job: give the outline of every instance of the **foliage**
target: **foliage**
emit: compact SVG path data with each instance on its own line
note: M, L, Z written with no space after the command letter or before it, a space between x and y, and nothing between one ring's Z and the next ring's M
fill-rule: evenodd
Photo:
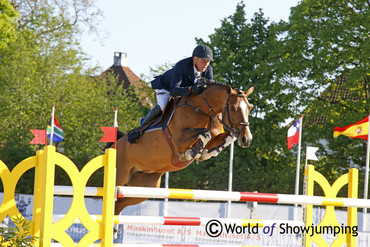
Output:
M302 141L302 150L306 145L320 147L318 154L320 161L315 162L317 169L332 182L351 167L361 167L364 163L366 141L342 137L332 139L334 126L345 126L363 119L369 108L369 88L368 71L369 65L368 2L363 0L349 1L330 1L303 0L292 11L288 22L269 23L261 11L257 12L249 22L246 18L244 10L245 6L243 2L238 4L235 13L222 21L220 26L209 37L209 42L197 38L197 43L205 43L213 49L215 61L212 63L217 80L223 81L235 87L246 89L255 84L256 89L250 97L250 102L253 106L250 118L253 139L251 147L247 149L241 149L235 145L234 160L234 190L249 191L292 193L294 188L297 147L288 151L286 147L287 120L297 117L304 112L305 116ZM184 183L180 177L184 174L193 180L192 187L202 188L206 187L223 189L227 189L228 152L224 151L216 158L188 168L172 176L171 183ZM328 90L335 91L337 77L345 77L344 92L334 101ZM326 118L325 122L316 121L321 118ZM330 85L322 97L318 97ZM302 162L305 154L303 150ZM198 167L203 167L204 172Z
M236 12L231 16L223 20L220 28L215 29L215 33L209 35L210 43L198 38L197 42L209 45L214 50L214 60L213 65L215 73L215 79L245 90L255 84L256 88L249 100L253 107L249 120L251 124L253 139L251 147L247 149L241 149L235 142L233 189L241 191L258 191L262 192L277 191L292 192L292 187L288 184L294 184L294 174L295 168L294 157L286 151L286 129L280 126L290 117L295 108L291 105L298 90L290 87L291 81L286 79L280 74L279 69L282 65L280 61L280 43L276 40L277 32L275 24L268 25L268 20L264 18L262 11L255 13L249 24L245 17L244 4L240 3L236 8ZM198 188L227 189L227 181L229 155L228 151L224 151L216 158L201 163L195 168L189 166L188 171L182 171L172 177L171 183L184 173L189 173ZM202 167L203 173L198 167Z
M160 75L164 73L168 70L174 67L175 65L175 64L168 62L164 63L166 64L160 65L156 65L155 68L150 67L149 75L142 75L141 77L143 81L152 81L155 77Z
M11 42L14 37L14 33L16 28L16 21L18 20L19 16L18 12L13 8L9 1L5 0L0 0L0 50L6 47L9 42Z
M11 169L22 160L35 154L39 146L29 144L33 137L29 129L45 129L51 114L51 104L57 105L55 115L65 133L65 141L57 145L57 150L64 153L80 168L90 160L103 152L104 143L99 143L99 139L104 135L99 126L109 126L113 125L114 107L119 108L118 116L122 123L119 129L126 131L136 126L139 119L145 111L135 99L133 93L129 93L118 84L118 78L111 75L106 78L94 77L95 69L86 67L78 42L74 35L78 31L71 21L55 14L53 5L32 3L32 13L36 16L23 19L14 32L15 41L9 43L7 48L1 50L0 63L0 106L0 152L0 158ZM29 178L17 185L17 192L32 193L33 178ZM56 184L70 184L65 172L57 172L56 177ZM102 184L102 177L100 172L90 183L97 186ZM24 176L32 176L31 173Z
M55 1L47 0L41 0L37 1L29 0L10 0L11 3L19 13L21 17L19 21L19 28L24 29L30 29L32 33L37 33L39 39L47 39L48 37L52 37L56 35L55 31L64 29L72 26L74 31L73 34L77 35L87 31L90 32L97 32L102 18L102 13L100 9L95 6L95 0L59 0ZM58 36L61 38L64 36Z
M310 82L311 87L310 92L314 99L305 110L305 129L303 133L303 141L310 145L320 147L318 154L321 159L315 163L319 171L332 181L352 167L364 169L366 154L366 142L358 139L352 139L341 136L335 139L331 136L335 126L346 126L357 122L364 118L368 115L370 107L369 61L369 2L364 0L355 0L351 1L343 0L336 1L328 0L324 1L304 0L292 10L289 21L284 28L289 34L284 40L285 45L289 50L284 57L287 64L291 65L286 73L290 76L296 76ZM363 174L360 170L360 184L363 184ZM362 194L362 185L358 191ZM321 94L326 87L327 89Z
M12 220L15 225L15 227L11 226L5 227L0 227L0 245L4 247L8 247L6 246L13 247L30 247L35 246L36 242L38 238L34 236L31 236L31 231L30 233L31 226L31 222L24 218L19 216L16 217L12 219Z
M345 126L363 119L369 111L369 39L368 2L364 0L302 0L292 11L288 22L270 23L261 10L247 20L243 1L237 5L235 13L221 21L221 25L209 37L209 42L198 38L195 42L209 45L214 51L214 63L215 79L245 90L255 84L256 88L249 101L253 106L249 119L254 139L250 148L242 149L235 144L234 159L234 190L249 191L292 193L294 185L297 148L286 150L286 124L304 112L303 147L307 145L320 147L318 155L321 159L314 164L331 182L352 167L363 168L366 144L363 140L350 139L345 137L332 138L332 132L335 126ZM81 31L95 27L99 20L100 14L91 1L80 0L32 1L12 0L10 6L8 1L0 1L0 129L0 158L11 168L25 158L31 156L38 147L29 145L32 135L28 129L45 129L49 117L52 104L56 104L56 116L66 135L65 141L56 147L74 161L80 168L89 160L102 152L103 144L98 142L102 134L98 127L113 125L113 108L119 107L120 130L127 131L136 126L139 118L145 115L146 109L141 106L132 90L126 90L117 84L117 79L113 75L103 78L92 76L96 69L86 67L77 37ZM227 186L229 151L225 150L217 158L194 164L186 169L170 175L171 186L226 190ZM333 100L329 93L335 91L337 77L344 78L345 92ZM153 69L146 81L172 67L167 64ZM17 191L30 192L32 179L27 182L17 186ZM64 172L58 172L55 183L65 184L69 182ZM89 183L98 186L101 181L100 172ZM320 122L316 119L326 119Z

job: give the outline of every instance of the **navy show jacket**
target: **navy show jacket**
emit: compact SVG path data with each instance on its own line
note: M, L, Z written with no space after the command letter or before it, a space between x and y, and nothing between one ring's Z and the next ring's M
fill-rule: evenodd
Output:
M189 57L179 61L173 68L167 71L162 75L156 77L151 83L153 89L165 89L169 91L172 96L180 96L189 94L189 87L193 86L195 77L194 73L193 58ZM213 80L213 69L211 65L209 65L205 72L201 72L201 76L208 79Z

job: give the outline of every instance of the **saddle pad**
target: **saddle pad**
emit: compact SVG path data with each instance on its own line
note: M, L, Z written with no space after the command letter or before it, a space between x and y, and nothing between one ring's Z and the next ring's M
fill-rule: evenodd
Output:
M161 124L154 124L150 125L146 130L143 131L146 132L154 130L161 129L162 129L162 128ZM145 118L145 117L140 120L140 125L142 124Z
M144 133L150 131L156 130L159 129L164 129L170 122L174 113L174 109L173 109L171 114L169 118L165 121L163 122L155 123L151 125L145 130L144 129ZM140 125L142 124L145 118L145 117L140 120Z

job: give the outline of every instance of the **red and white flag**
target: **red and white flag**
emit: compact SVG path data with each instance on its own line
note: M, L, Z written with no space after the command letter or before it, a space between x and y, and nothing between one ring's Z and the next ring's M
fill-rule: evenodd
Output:
M40 144L47 145L47 132L46 130L42 130L30 129L30 130L34 135L34 139L29 143L32 144Z
M288 149L294 148L293 147L294 145L299 143L299 134L301 126L300 125L300 121L298 118L298 120L294 122L288 130L287 137L287 145Z

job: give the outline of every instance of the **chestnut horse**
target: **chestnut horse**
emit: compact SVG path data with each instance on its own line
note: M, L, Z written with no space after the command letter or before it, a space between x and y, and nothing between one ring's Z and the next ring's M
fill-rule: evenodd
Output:
M138 144L128 144L125 136L117 141L117 159L116 186L125 186L159 187L161 178L164 173L183 169L195 160L201 161L214 157L229 144L237 139L238 145L244 148L249 147L252 140L252 135L250 131L248 117L251 107L247 98L253 91L253 87L245 92L232 88L228 85L203 79L203 81L207 86L201 94L197 95L182 96L176 105L171 119L163 132L161 129L145 132ZM142 198L119 198L115 205L115 215L119 215L126 206L137 204L148 199Z

